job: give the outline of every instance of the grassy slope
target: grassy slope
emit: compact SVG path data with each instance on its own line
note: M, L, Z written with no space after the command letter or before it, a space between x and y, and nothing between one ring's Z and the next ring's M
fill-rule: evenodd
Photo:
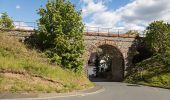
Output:
M47 58L41 53L36 52L35 50L31 50L27 48L24 44L20 43L16 38L12 37L10 37L1 32L0 35L0 92L66 92L75 90L79 89L83 89L92 86L92 84L88 81L84 75L79 75L67 70L64 70L58 66L50 65Z
M151 86L166 88L169 88L170 90L170 66L166 66L160 59L159 61L159 58L155 56L156 57L152 57L137 64L136 65L133 69L131 69L130 75L126 78L125 82L141 84Z

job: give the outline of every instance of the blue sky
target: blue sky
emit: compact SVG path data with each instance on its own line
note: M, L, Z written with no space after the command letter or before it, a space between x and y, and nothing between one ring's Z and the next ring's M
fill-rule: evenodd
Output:
M19 21L34 21L38 19L39 18L37 14L37 11L35 10L39 10L38 9L41 5L45 5L46 1L47 0L0 0L0 12L7 12L14 20Z
M71 0L72 4L76 4L77 10L78 10L82 9L83 11L82 18L83 16L83 22L88 26L111 27L127 29L125 28L140 29L145 29L143 28L147 26L147 24L155 20L164 20L168 22L170 22L170 0ZM6 12L16 21L18 21L35 22L39 17L36 10L42 5L43 6L46 4L47 0L0 0L0 13L5 12Z
M13 19L19 21L17 20L22 21L36 21L39 17L36 10L38 10L41 5L44 6L46 4L47 0L0 0L0 12L8 12L8 13ZM119 7L128 3L128 0L114 0L114 3L113 1L108 3L109 9L117 9ZM72 0L70 1L74 4L76 4L77 10L83 9L80 7L84 5L84 3L79 0Z

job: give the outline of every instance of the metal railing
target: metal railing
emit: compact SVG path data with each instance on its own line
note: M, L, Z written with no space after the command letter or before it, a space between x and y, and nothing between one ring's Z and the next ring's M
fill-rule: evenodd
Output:
M127 34L126 34L128 31L133 31L139 33L140 38L141 37L145 37L145 32L141 30L128 30L115 28L111 28L95 27L85 26L84 31L84 33L91 35L96 34L101 35L114 36L112 35L119 36L126 35L130 36ZM14 21L14 23L15 29L28 30L37 30L38 28L38 23L36 22L30 22L18 21Z
M38 29L38 26L36 22L30 22L18 21L14 21L13 23L15 27L15 29L19 29L28 30L34 30Z
M97 27L93 27L85 26L84 32L87 34L91 35L94 34L104 35L111 36L129 36L127 37L132 36L131 34L127 34L129 31L134 32L135 34L135 32L139 34L140 37L145 37L145 32L142 30L130 30L115 28L107 28Z

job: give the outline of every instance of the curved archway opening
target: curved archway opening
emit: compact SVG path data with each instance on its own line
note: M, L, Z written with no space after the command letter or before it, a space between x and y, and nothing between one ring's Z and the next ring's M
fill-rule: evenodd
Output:
M94 80L95 79L103 79L105 81L122 81L124 78L124 61L123 56L119 49L114 46L105 44L103 45L101 45L96 48L97 49L92 50L88 61L88 66L87 70L89 78Z

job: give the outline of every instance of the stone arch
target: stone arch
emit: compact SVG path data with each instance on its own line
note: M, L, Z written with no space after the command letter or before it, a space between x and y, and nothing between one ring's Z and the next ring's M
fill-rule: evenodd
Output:
M113 77L112 81L122 81L124 77L125 62L124 60L125 60L122 52L120 47L116 46L118 45L112 41L100 41L98 42L93 44L91 43L87 49L87 54L86 67L88 67L88 61L90 57L90 55L94 49L101 48L109 47L109 49L114 50L116 50L112 52L117 53L121 56L120 57L119 59L122 61L117 62L119 61L116 61L118 57L114 59L112 60L114 60L113 65L115 64L116 65L116 62L121 64L118 65L120 66L115 67L115 66L111 66L113 67L112 72ZM86 69L87 71L87 68Z
M110 45L116 48L117 49L123 54L122 52L123 52L120 47L121 46L118 46L115 42L111 41L110 41L104 40L106 41L100 41L96 43L92 43L88 46L87 46L86 50L86 54L89 59L90 54L92 50L97 48L102 45Z

